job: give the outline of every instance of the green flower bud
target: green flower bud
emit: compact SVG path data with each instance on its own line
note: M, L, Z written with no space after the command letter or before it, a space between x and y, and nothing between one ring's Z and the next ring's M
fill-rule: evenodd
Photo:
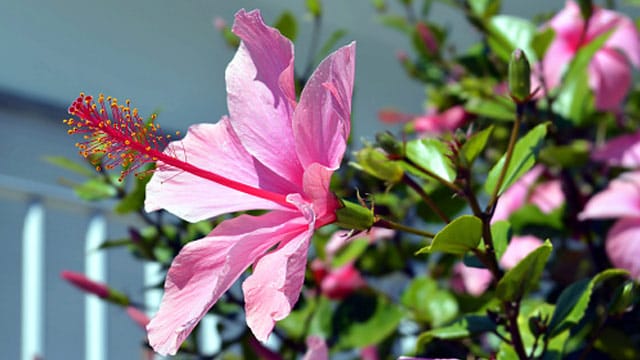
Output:
M578 3L580 10L582 16L585 21L589 19L592 16L593 12L593 5L592 0L579 0Z
M342 207L336 210L337 221L336 222L337 225L348 229L363 230L367 230L371 228L375 220L374 217L373 210L358 204L346 201L341 199Z
M628 281L616 290L616 293L610 305L609 310L609 314L621 314L625 312L638 301L638 288L633 281Z
M520 49L516 49L511 56L508 69L508 83L511 97L517 102L524 102L529 99L531 83L530 80L531 74L529 62L524 52Z
M400 165L396 162L388 159L387 155L386 155L377 149L371 148L364 148L356 153L355 156L357 160L357 166L365 172L377 178L385 181L389 183L397 183L401 181L404 171Z
M396 155L401 156L403 153L403 146L402 142L397 140L389 131L385 131L377 134L376 135L377 144L390 155Z

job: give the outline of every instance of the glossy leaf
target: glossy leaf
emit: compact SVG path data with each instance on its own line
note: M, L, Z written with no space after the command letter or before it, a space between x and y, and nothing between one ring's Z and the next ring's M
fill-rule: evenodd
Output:
M452 181L455 179L456 175L455 171L448 156L450 152L446 145L437 139L417 139L406 143L406 156L414 163L448 181Z
M584 279L572 284L561 293L557 301L556 308L549 324L548 331L550 337L555 336L564 330L578 323L582 318L588 305L594 287L606 279L616 276L628 276L628 272L620 269L609 269L600 273L591 279Z
M427 323L434 327L439 327L452 320L458 315L458 305L454 296L449 292L443 289L439 288L437 281L431 278L425 277L416 277L409 285L402 294L401 299L402 304L411 310L418 321Z
M454 340L467 338L473 335L494 331L496 327L495 323L486 316L476 315L465 315L463 318L448 326L437 328L420 334L418 338L418 347L423 348L435 339L448 340Z
M477 248L482 236L482 221L477 217L470 215L463 215L447 224L443 229L436 234L430 245L419 250L416 254L427 253L437 251L458 255L462 255L471 250Z
M468 139L462 147L461 152L464 159L467 164L471 165L475 160L482 152L485 148L495 126L490 126L485 129L476 133Z
M547 122L537 126L531 130L516 143L511 159L502 183L498 192L499 196L510 186L535 165L535 161L543 143L547 130ZM485 192L489 194L493 194L494 189L497 185L497 182L504 165L506 155L505 153L490 171L484 187Z
M508 100L496 99L472 98L464 104L465 110L469 113L494 119L497 120L514 121L516 108L513 102Z
M555 32L552 27L548 27L542 31L535 34L531 42L531 46L535 54L538 59L542 59L547 50L549 46L552 42L555 37Z
M533 38L537 30L535 25L531 22L525 19L517 17L505 15L498 15L491 18L488 25L490 32L488 39L489 44L492 49L503 61L508 61L513 51L517 48L521 48L526 54L530 61L535 62L537 59L535 52L530 45Z
M544 244L532 252L519 262L515 267L508 271L498 283L496 289L496 296L503 301L517 301L522 298L525 294L535 289L539 284L540 279L547 261L551 253L552 249L551 241L547 240Z

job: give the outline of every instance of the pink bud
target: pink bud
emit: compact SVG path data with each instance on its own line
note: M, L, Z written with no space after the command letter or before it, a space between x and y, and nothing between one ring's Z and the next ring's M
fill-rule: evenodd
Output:
M356 290L363 287L365 283L358 270L354 267L352 263L350 263L330 272L322 279L321 288L322 293L331 299L338 300L344 299Z
M426 48L430 54L434 54L438 52L438 43L434 37L432 32L426 24L419 21L416 25L416 29Z
M222 30L226 28L227 24L225 20L221 17L217 16L213 19L213 24L216 29L221 31Z
M61 271L61 277L71 283L71 284L84 291L95 295L101 298L105 299L109 297L109 288L104 284L96 282L88 278L84 275L80 273L69 271Z

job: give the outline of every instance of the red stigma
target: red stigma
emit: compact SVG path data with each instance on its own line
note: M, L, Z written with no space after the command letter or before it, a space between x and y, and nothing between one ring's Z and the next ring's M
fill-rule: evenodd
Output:
M79 153L84 157L90 159L98 171L104 170L111 170L118 166L122 167L120 179L146 163L157 161L153 154L161 152L165 145L167 137L163 136L160 131L160 126L154 123L155 113L147 123L140 117L136 108L131 109L129 100L125 100L125 105L120 105L116 98L99 95L96 102L92 96L81 94L68 109L69 114L78 117L78 120L71 118L63 121L69 126L68 134L83 134L83 141L76 143Z

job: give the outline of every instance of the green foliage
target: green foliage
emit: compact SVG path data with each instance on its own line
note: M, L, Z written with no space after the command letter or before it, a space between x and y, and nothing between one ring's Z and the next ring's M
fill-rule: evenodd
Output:
M476 133L467 140L461 149L462 157L465 163L471 165L475 160L482 152L486 147L488 140L489 140L494 129L494 126L490 126Z
M543 245L539 247L528 255L513 268L507 272L497 284L496 292L496 296L503 301L519 301L527 293L533 290L539 286L539 282L552 249L551 241L547 240Z
M341 302L336 309L333 316L332 327L333 334L339 334L336 346L341 349L363 347L380 342L393 333L404 315L403 310L395 304L391 303L383 297L356 293Z
M446 225L433 239L430 245L419 250L416 254L428 253L436 251L458 255L462 255L471 250L477 248L482 236L482 221L476 217L471 215L463 215Z
M538 154L541 148L547 132L547 124L545 123L537 126L531 130L516 143L514 151L503 181L497 194L501 194L523 175L532 168L535 163ZM506 156L503 155L490 171L485 184L484 190L489 194L493 194L495 188L504 164Z
M367 147L355 153L356 162L355 165L356 166L363 171L377 178L391 183L395 183L399 182L404 174L404 170L398 162L389 160L385 154L376 149Z
M488 27L490 31L488 39L489 44L492 49L503 61L508 62L513 51L520 47L532 62L537 60L536 53L530 46L536 32L536 26L531 22L521 18L505 15L497 15L492 17L489 21Z
M617 276L627 276L628 272L618 269L610 269L602 272L591 279L583 279L569 286L563 291L558 299L555 310L548 326L548 333L551 338L565 330L578 323L582 318L589 303L593 289L595 286L609 278Z
M465 339L475 335L494 331L496 329L496 325L492 320L485 316L471 314L469 315L465 315L459 320L450 325L433 329L421 334L418 339L418 348L424 348L435 339L448 340L452 340Z
M440 327L454 319L457 315L459 310L457 302L454 296L448 291L439 288L438 283L433 279L426 277L416 277L411 282L401 296L401 303L406 307L412 311L415 320L429 324L434 327Z
M434 139L418 139L407 142L406 147L406 154L407 158L420 167L427 170L448 181L453 181L457 175L449 158L450 152L448 148L441 141ZM415 173L425 176L419 169Z
M298 30L298 26L295 17L292 13L288 11L284 11L278 18L274 24L274 27L279 30L281 34L293 41L295 41L297 36Z

